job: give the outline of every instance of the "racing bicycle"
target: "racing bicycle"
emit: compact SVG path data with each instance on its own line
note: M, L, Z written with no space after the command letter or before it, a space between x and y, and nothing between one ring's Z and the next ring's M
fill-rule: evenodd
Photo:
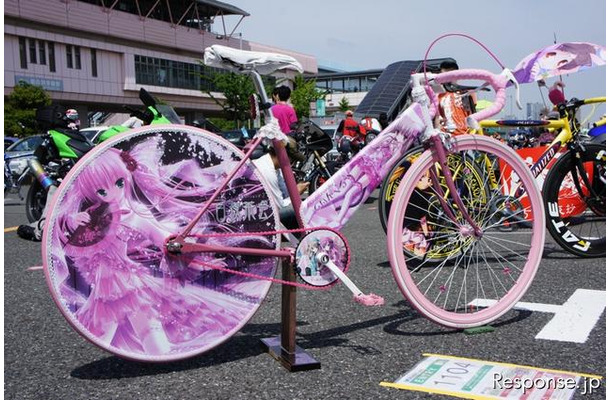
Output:
M372 294L365 295L346 274L351 261L357 259L340 230L418 138L426 147L400 183L391 212L387 247L393 275L402 293L419 312L436 323L458 329L488 324L508 311L525 294L535 275L542 255L545 223L541 196L530 170L513 150L491 138L468 135L454 139L434 129L427 106L416 102L306 199L301 201L284 144L285 138L268 109L264 110L266 122L243 152L217 135L185 125L158 125L139 128L116 136L95 147L72 168L56 192L43 239L43 266L53 300L74 329L94 344L121 357L144 361L172 361L200 354L224 342L243 327L261 305L273 281L313 289L325 289L340 281L350 289L356 301L365 305L380 305L384 300ZM520 183L519 190L532 201L525 207L513 207L520 199L495 190L488 195L502 205L492 209L470 190L458 190L446 162L449 154L456 161L468 159L473 151L503 161ZM303 70L292 57L213 46L205 51L205 64L251 75L261 102L269 102L260 76L281 69ZM283 225L266 180L249 157L264 140L272 143L286 181L298 226L290 229ZM497 93L495 105L473 116L482 120L501 110L510 77L508 71L498 75L482 70L461 70L435 76L438 83L468 79L487 81ZM403 249L413 247L416 253L426 252L429 242L450 237L460 250L434 266L409 259ZM302 282L289 282L274 278L278 260L290 260ZM497 229L521 219L525 211L534 216L530 229L508 234ZM283 236L289 245L281 247Z

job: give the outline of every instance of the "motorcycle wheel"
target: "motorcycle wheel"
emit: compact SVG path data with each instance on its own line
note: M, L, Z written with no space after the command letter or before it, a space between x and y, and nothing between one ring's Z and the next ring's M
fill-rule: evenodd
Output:
M39 220L41 217L46 204L47 191L43 187L36 179L30 187L27 194L26 199L26 214L27 218L30 223Z
M333 175L341 166L338 162L326 162L326 166L331 175L329 177L322 169L318 168L313 172L311 177L309 181L309 194L311 194L315 191Z

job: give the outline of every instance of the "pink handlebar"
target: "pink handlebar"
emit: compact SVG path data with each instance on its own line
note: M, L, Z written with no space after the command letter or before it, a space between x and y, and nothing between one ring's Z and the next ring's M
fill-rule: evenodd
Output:
M471 115L471 117L477 121L487 119L501 111L505 103L506 99L505 89L509 80L505 76L493 74L485 70L467 69L463 69L437 74L434 79L437 83L441 84L454 81L467 79L474 80L481 80L490 84L496 93L496 96L492 105L485 109Z

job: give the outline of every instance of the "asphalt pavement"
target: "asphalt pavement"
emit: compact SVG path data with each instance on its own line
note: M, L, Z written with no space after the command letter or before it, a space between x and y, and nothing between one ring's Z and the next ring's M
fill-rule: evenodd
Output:
M584 343L535 338L555 315L551 313L520 309L511 311L493 324L494 332L471 335L438 326L422 317L409 307L394 282L386 252L385 236L379 223L376 205L374 201L363 206L343 230L353 250L354 255L349 275L365 293L373 292L386 298L386 306L368 309L351 301L350 293L344 286L336 286L329 291L308 291L299 289L297 303L297 343L321 363L321 370L290 373L260 347L260 339L278 335L280 331L280 285L274 285L263 305L245 328L225 343L205 354L186 360L165 364L146 364L124 360L97 348L72 330L51 299L42 270L33 267L42 265L40 244L19 239L15 232L5 232L4 243L4 369L4 398L9 399L310 399L432 399L445 397L379 386L381 381L393 382L415 366L425 352L599 375L606 375L606 312L597 320ZM579 289L606 291L606 259L583 260L567 254L548 237L545 254L534 283L522 301L541 304L562 305ZM5 199L5 229L26 221L23 202ZM577 399L602 399L606 397L606 386L603 380L601 387L586 395L576 394Z

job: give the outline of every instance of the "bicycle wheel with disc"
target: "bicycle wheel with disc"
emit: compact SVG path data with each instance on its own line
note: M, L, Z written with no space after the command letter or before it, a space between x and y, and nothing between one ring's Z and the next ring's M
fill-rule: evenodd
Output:
M212 268L217 266L265 277L274 276L277 258L265 256L244 256L210 253L190 253L175 255L166 252L164 244L168 237L180 233L193 218L243 156L238 149L220 137L196 128L174 125L141 128L104 142L89 153L71 170L55 194L43 239L43 263L48 285L55 301L64 316L76 331L98 346L121 357L144 361L172 361L200 354L224 342L245 325L259 307L270 287L270 281L238 275ZM279 219L264 182L251 163L246 163L223 190L192 230L186 241L218 245L277 249L280 242L277 234L257 234L277 230Z
M496 319L511 308L523 295L532 282L542 255L544 240L544 222L541 196L534 179L526 165L514 151L492 139L480 136L465 135L456 138L456 145L450 156L457 160L468 160L470 155L482 156L501 161L502 173L506 173L520 184L519 198L511 197L504 184L491 189L486 200L476 191L457 190L466 212L474 222L477 229L472 227L452 196L447 194L440 184L434 184L434 177L440 174L439 165L430 151L424 152L410 167L395 196L388 223L388 250L394 276L402 292L414 307L429 319L446 326L460 328L483 325ZM450 256L441 261L427 256L429 252L442 253L437 244L441 242ZM505 227L516 227L508 233ZM484 184L488 187L487 175Z

